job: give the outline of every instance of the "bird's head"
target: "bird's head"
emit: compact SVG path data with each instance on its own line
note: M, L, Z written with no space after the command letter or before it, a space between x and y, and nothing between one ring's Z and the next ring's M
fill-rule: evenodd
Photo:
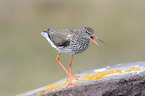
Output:
M94 34L94 30L90 27L85 27L81 29L83 29L83 34L92 41L101 49L97 42L96 42L95 38L104 43L106 43L100 39L96 36Z

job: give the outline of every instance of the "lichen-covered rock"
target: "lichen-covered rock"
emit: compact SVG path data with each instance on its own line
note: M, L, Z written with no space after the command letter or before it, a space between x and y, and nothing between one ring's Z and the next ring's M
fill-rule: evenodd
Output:
M133 63L116 64L118 65L108 66L103 68L91 70L77 74L76 75L80 76L76 81L74 78L73 83L76 84L83 84L80 86L73 87L66 88L68 89L63 89L67 84L66 79L61 80L53 84L37 89L27 92L17 95L20 96L38 96L42 95L49 96L145 96L145 62L131 62Z

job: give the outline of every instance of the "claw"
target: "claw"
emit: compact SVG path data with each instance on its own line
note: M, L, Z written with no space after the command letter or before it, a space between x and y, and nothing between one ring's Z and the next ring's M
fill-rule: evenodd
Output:
M79 78L79 76L75 76L70 74L69 72L67 75L67 81L68 81L70 77L71 79L71 77L75 79Z
M81 84L75 85L70 82L68 84L64 89L68 88L69 86L72 87L77 86L81 86Z

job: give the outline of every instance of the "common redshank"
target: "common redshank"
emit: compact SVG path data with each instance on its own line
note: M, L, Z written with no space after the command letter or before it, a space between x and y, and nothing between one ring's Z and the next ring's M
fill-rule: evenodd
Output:
M91 41L92 41L101 49L97 42L96 43L95 38L104 43L103 41L96 36L94 34L94 30L92 28L88 27L84 27L80 29L67 29L53 30L49 28L48 27L47 31L41 32L41 35L45 37L51 45L53 47L58 51L58 54L56 59L57 61L64 70L66 72L67 76L68 85L64 88L70 87L69 86L73 87L76 86L80 86L81 84L76 85L72 84L72 82L71 78L78 78L78 76L75 76L71 74L71 66L73 58L74 55L84 52L89 46ZM69 63L69 71L67 71L65 67L62 64L59 59L60 53L63 53L61 52L66 53L71 55L71 59Z

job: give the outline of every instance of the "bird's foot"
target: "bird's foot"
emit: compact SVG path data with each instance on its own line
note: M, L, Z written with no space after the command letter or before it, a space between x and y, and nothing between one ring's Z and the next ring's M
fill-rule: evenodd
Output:
M81 84L75 85L70 82L68 84L64 89L68 88L69 86L72 87L77 86L81 86Z
M75 76L68 73L67 76L67 81L68 81L70 77L71 79L71 77L75 79L79 78L79 76Z

